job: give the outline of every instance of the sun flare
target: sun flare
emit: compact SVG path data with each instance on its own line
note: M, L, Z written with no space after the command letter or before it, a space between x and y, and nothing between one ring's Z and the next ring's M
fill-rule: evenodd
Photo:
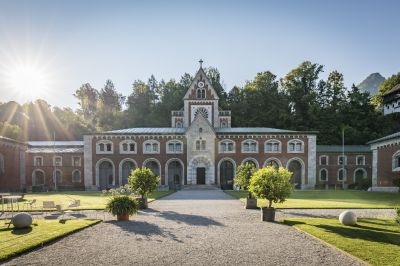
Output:
M21 94L25 94L26 96L30 96L39 95L48 88L48 78L45 73L40 67L27 64L19 65L15 66L7 71L7 79L8 87L15 92Z

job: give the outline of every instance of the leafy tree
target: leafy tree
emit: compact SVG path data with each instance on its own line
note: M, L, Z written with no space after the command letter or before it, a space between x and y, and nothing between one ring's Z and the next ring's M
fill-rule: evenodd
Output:
M378 109L382 106L383 102L383 95L390 90L400 83L400 72L398 73L393 75L387 79L382 82L378 90L378 92L371 100L374 106Z
M283 167L281 167L278 169L272 166L268 166L258 170L253 174L251 178L249 187L249 191L253 194L258 198L266 199L269 202L268 207L271 208L273 203L281 203L285 201L287 197L289 197L292 192L294 188L290 181L293 174Z
M251 176L252 176L256 169L254 165L250 163L246 162L245 164L241 164L237 169L235 178L234 179L234 184L239 187L243 190L248 190L249 185ZM249 191L248 198L252 198L252 195Z
M220 107L224 109L227 108L227 94L222 85L222 83L220 73L218 69L213 67L205 68L205 72L212 86L216 92L218 97L219 97L219 103Z
M292 127L299 130L309 130L315 127L315 109L318 108L317 99L317 94L320 85L319 78L320 73L323 71L323 66L318 64L314 64L308 61L305 61L298 67L289 72L281 81L281 85L285 93L287 94L293 118L292 123Z
M93 126L96 124L95 117L96 119L97 106L99 98L99 92L95 89L88 83L84 84L73 94L75 98L77 98L80 109L78 109L78 113L82 115L84 119L88 122Z
M0 136L2 136L18 140L19 138L20 140L21 131L20 127L17 125L11 124L7 122L0 122Z
M133 190L140 195L142 199L147 198L151 192L155 190L156 189L160 179L160 177L154 174L149 168L144 167L142 168L137 168L131 172L131 174L128 178L128 183Z

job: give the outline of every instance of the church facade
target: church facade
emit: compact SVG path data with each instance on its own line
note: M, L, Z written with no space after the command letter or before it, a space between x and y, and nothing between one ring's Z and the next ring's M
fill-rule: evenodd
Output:
M300 188L314 188L316 181L316 133L267 128L239 128L231 127L231 111L223 110L219 107L217 94L206 76L204 70L200 67L191 85L183 99L183 109L171 112L171 128L134 128L111 131L84 136L84 179L86 189L101 189L125 184L131 169L144 166L148 167L161 177L160 189L174 189L187 185L214 185L224 188L232 188L234 175L238 166L243 163L248 162L259 168L266 165L283 166L294 172L293 181Z

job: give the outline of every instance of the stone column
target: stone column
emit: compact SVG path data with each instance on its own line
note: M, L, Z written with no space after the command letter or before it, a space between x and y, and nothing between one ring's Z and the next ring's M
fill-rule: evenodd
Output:
M84 137L84 181L85 189L88 190L92 190L94 189L93 178L93 170L92 172L93 167L92 156L93 156L92 151L93 153L92 144L93 136L87 135L85 136Z
M308 184L304 186L307 188L315 188L316 180L316 135L309 135L308 138L308 163L307 161L308 169L307 173L308 175Z

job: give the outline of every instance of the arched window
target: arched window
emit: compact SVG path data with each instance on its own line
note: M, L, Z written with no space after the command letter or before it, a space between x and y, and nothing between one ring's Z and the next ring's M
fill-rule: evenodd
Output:
M205 89L203 88L198 88L197 91L196 96L197 94L197 99L205 99L206 97Z
M178 121L178 123L177 121L175 127L178 128L182 128L183 126L182 122Z
M148 140L143 143L143 153L146 154L158 154L160 152L159 145L160 145L158 141L154 140Z
M73 183L77 183L81 182L81 174L79 170L74 170L72 173L72 181Z
M124 140L120 142L120 154L136 154L137 152L137 146L135 141L131 140Z
M34 186L38 186L46 184L45 183L45 175L43 171L41 170L35 170L33 174L33 179L32 183Z
M396 152L395 152L392 157L392 171L400 171L400 150Z
M296 139L292 140L291 139L288 143L287 150L288 153L303 153L304 151L304 142L300 140Z
M258 142L254 140L246 140L242 142L242 148L241 146L242 153L258 153Z
M253 158L249 157L250 158L246 158L242 161L241 165L242 163L242 165L248 163L252 165L257 169L259 168L259 165L257 160Z
M222 121L220 125L221 128L226 128L227 126L227 122L223 121Z
M195 150L199 151L203 151L206 150L206 140L198 139L200 140L196 140L195 144L196 146L195 145Z
M167 153L170 154L183 153L183 143L181 141L177 140L171 140L167 142L166 147Z
M365 169L361 168L357 168L354 172L354 182L357 183L363 182L361 181L367 177L367 173Z
M326 169L322 169L321 168L320 173L319 177L320 181L328 181L328 170Z
M235 142L231 140L223 140L219 142L219 153L234 153L235 151Z
M111 141L109 140L101 140L96 143L96 153L99 154L112 154L113 152L113 145Z
M277 140L269 140L265 142L265 145L264 149L265 153L280 153L281 151L281 142Z
M0 175L3 175L5 173L4 162L4 157L1 153L0 156Z
M162 175L161 174L160 170L160 166L159 162L155 159L149 159L144 162L144 166L148 168L155 174L158 176Z
M62 183L62 174L61 170L55 170L53 173L53 182L54 182L58 185Z
M338 171L337 176L337 180L340 181L345 181L346 179L346 170L342 168L341 167Z
M272 160L267 160L267 163L266 161L265 166L272 166L277 169L278 168L280 167L280 163L274 159L270 159Z

